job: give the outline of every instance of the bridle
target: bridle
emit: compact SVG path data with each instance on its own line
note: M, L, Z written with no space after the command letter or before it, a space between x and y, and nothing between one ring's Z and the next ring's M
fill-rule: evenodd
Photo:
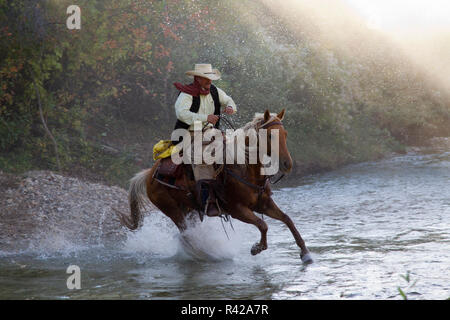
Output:
M266 129L271 126L275 125L279 125L283 126L282 122L280 121L274 121L276 120L268 122L267 122L263 124L259 127L258 126L257 130L262 129Z
M228 168L225 168L225 173L228 174L240 182L258 191L258 198L257 203L259 203L261 197L268 187L268 183L274 184L278 182L284 177L284 173L274 182L270 181L271 176L267 176L264 180L264 184L262 185L258 185L250 182L241 177L232 171ZM272 120L274 121L267 122L258 127L257 126L257 131L260 129L266 129L274 125L284 125L280 122L282 121L278 121Z
M283 126L282 122L280 121L273 121L266 123L261 126L261 127L257 129L266 129L271 126L275 125L279 125ZM272 184L276 184L278 182L283 178L285 174L284 173L274 182L272 182L268 176L268 178L271 183Z

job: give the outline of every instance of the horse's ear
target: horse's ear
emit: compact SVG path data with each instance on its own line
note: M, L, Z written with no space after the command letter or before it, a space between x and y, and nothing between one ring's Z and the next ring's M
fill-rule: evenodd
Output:
M281 109L283 110L276 116L281 120L283 120L285 113L285 109Z
M264 119L263 123L266 123L270 118L270 113L268 109L267 108L264 114Z

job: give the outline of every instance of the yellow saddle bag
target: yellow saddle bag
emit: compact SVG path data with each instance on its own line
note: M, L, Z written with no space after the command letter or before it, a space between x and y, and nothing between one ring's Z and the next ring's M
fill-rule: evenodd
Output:
M178 151L177 145L173 145L171 140L161 140L153 146L153 158L154 160L161 159L169 157L173 153Z

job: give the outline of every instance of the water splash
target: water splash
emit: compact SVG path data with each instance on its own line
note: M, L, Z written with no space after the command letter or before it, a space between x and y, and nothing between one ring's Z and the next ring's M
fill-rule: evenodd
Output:
M209 261L220 261L233 259L238 253L242 246L242 241L240 232L233 232L228 224L223 226L218 218L212 218L206 217L202 223L191 224L187 230L181 234L169 219L157 211L144 219L144 223L142 228L136 232L130 233L123 249L126 253L165 258L174 257L176 258ZM227 237L224 228L226 229L229 239Z
M149 256L170 257L176 254L177 250L177 245L176 236L178 232L177 228L173 224L170 219L157 212L152 212L151 214L145 217L142 228L136 231L128 233L125 243L122 249L124 253L137 254L144 256Z
M239 241L240 235L229 230L231 228L227 225L222 225L218 218L211 218L205 217L205 220L201 223L190 227L189 229L179 236L180 250L183 253L194 259L199 260L215 261L232 260L238 253L241 241Z

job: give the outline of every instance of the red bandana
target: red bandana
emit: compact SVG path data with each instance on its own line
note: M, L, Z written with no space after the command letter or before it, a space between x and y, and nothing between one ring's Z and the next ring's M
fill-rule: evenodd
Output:
M184 85L180 83L174 83L174 86L180 91L196 97L200 94L202 95L206 95L210 93L210 89L203 89L200 85L195 76L194 78L194 82L188 85Z

